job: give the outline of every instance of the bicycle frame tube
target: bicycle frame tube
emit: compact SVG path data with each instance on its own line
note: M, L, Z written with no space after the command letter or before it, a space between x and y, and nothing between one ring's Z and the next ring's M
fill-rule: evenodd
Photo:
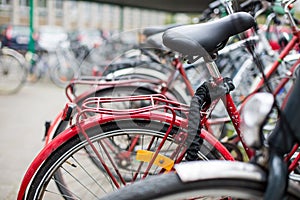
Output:
M168 79L166 83L165 82L165 86L161 92L161 94L165 95L168 89L168 85L169 87L176 78L177 78L178 74L176 74L176 72L180 72L179 73L183 79L184 82L190 95L192 96L194 93L194 91L189 80L186 75L185 70L182 63L179 58L174 58L172 65L174 66L175 70L171 72L171 74Z
M296 157L292 158L295 154L297 151L299 147L299 144L295 144L291 151L290 151L284 159L285 162L291 162L288 167L288 172L290 173L296 169L299 165L300 158L300 154L296 155Z
M238 134L242 144L248 156L248 158L251 158L254 154L254 152L250 149L249 149L240 136L241 132L240 133L239 123L240 125L239 113L233 101L231 96L228 93L225 98L222 99L229 115L237 133ZM290 77L289 77L282 79L272 94L276 96L288 81ZM292 75L300 63L300 60L296 60L298 61L294 64L293 65L289 72L289 76L293 76ZM275 71L279 65L281 63L278 61L275 62L270 73L266 76L269 77L272 75L272 71ZM283 58L288 54L286 54L281 58ZM292 49L296 43L291 47ZM284 99L286 100L288 96L287 94L287 97ZM294 163L293 166L295 165Z
M290 70L289 69L287 76L289 77L284 78L280 81L278 85L273 92L274 97L275 96L280 93L281 90L287 83L293 75L295 71L299 66L300 62L300 59L298 59L293 65ZM284 107L289 96L290 92L290 90L284 99L283 104L282 102L282 107Z
M183 63L177 58L175 61L175 65L177 70L178 70L182 77L184 81L191 96L194 95L194 91L190 82L186 74L185 70L183 66Z
M241 136L240 123L240 114L233 100L231 95L229 93L224 96L221 98L229 116L235 129L238 136L243 146L248 157L249 158L251 158L254 154L254 153L244 142ZM220 83L223 79L223 78L216 65L214 62L208 62L207 65L207 67L211 75L215 80L216 83Z
M275 73L275 72L283 60L289 53L294 47L295 45L299 43L299 37L294 35L292 39L288 44L283 50L280 54L279 57L274 63L268 72L267 71L266 78L269 79L273 73ZM259 90L265 83L265 80L263 79L261 79L256 88L255 91Z
M231 120L233 125L235 128L237 135L238 135L241 142L248 157L249 158L251 158L254 154L253 150L252 150L246 145L241 136L240 123L240 114L237 108L236 107L231 95L230 94L226 94L226 95L222 100Z
M240 135L241 134L239 126L240 124L240 118L239 113L236 107L230 94L227 94L225 98L222 98L223 102L230 117L237 133L248 156L250 159L254 154L254 152L250 149L247 146L243 141ZM299 39L298 35L295 33L293 34L295 35L292 39L281 53L278 60L274 62L274 63L266 75L266 77L268 80L271 76L277 69L283 60L294 47L295 45L299 43ZM214 62L208 62L207 65L209 71L212 77L218 81L216 82L220 81L217 79L222 79L222 77L217 67L216 67ZM289 78L284 78L279 84L276 88L274 92L274 95L278 94L281 88L288 82ZM300 62L300 60L298 60L293 66L290 70L290 74L292 75L295 70ZM256 88L254 91L258 91L264 84L264 79L261 79Z
M299 165L300 158L300 154L298 154L289 166L288 171L289 169L289 173L290 173L296 169Z

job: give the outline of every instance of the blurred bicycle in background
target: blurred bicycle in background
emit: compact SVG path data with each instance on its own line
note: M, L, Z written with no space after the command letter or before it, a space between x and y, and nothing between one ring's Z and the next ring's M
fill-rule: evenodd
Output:
M22 87L26 81L26 78L28 73L26 60L24 58L21 54L14 50L9 48L1 48L0 51L0 93L1 95L6 94L13 94L19 91Z

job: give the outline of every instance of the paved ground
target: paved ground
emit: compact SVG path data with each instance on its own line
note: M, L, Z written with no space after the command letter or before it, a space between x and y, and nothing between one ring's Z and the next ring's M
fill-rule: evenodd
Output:
M67 99L64 93L64 89L59 88L52 84L46 81L42 81L34 84L27 83L20 92L14 95L6 96L0 96L0 177L0 200L15 200L22 178L34 156L36 155L43 146L42 138L44 133L44 124L45 120L51 120L55 117L59 110L63 108Z

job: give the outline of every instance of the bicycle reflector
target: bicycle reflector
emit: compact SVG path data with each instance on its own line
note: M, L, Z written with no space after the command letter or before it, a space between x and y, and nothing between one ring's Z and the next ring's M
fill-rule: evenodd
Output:
M65 107L63 111L62 117L61 117L63 121L68 121L74 116L76 108L76 104L68 102Z
M158 154L155 158L153 164L169 171L173 168L174 164L174 161L168 157L164 156L165 155ZM136 160L144 162L148 162L148 164L152 160L155 153L155 152L144 150L137 150L136 159Z
M263 140L262 139L263 135L262 134L262 127L264 124L266 120L268 115L271 111L274 103L274 98L272 94L268 93L256 93L248 100L247 101L244 106L241 113L241 125L242 137L244 141L248 146L253 148L255 149L259 149L262 145Z

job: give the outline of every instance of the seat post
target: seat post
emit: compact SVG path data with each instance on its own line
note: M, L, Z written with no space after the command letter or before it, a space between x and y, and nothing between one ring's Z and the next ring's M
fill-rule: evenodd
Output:
M206 65L211 76L215 79L223 78L222 77L222 76L215 62L213 61L206 61Z

